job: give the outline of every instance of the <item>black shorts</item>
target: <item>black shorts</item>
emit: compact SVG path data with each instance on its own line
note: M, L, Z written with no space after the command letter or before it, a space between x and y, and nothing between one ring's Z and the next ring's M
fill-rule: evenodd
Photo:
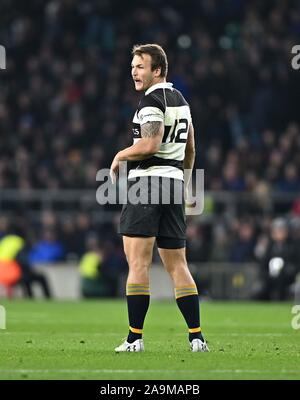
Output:
M127 203L123 207L120 220L120 226L119 233L126 236L137 237L156 237L158 247L172 249L185 247L186 243L186 223L184 201L184 186L183 181L176 179L157 177L145 177L128 181L128 190Z

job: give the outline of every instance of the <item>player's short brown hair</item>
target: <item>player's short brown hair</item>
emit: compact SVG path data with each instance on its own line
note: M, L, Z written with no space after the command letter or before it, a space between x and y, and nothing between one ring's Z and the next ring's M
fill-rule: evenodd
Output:
M161 74L159 74L163 77L167 77L168 68L168 64L167 57L165 52L161 46L157 44L145 44L143 45L135 45L132 50L132 54L133 56L137 55L142 56L143 54L147 54L151 56L152 61L151 63L151 67L152 71L158 68L162 69L161 70Z

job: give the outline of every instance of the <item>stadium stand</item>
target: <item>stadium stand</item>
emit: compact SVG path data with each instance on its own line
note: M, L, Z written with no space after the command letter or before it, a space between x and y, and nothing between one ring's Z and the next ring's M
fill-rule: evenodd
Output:
M115 1L33 0L23 5L15 0L3 0L0 6L0 38L7 51L7 69L0 72L0 237L4 236L12 224L21 226L32 246L31 260L44 261L37 249L56 249L54 261L79 260L85 252L84 244L91 232L97 232L100 241L109 241L119 255L122 245L116 231L119 207L101 207L95 202L96 174L100 168L108 168L116 151L131 142L131 122L138 96L134 91L130 76L130 50L135 43L157 42L166 48L170 62L169 80L183 93L191 105L197 140L196 168L204 169L206 198L204 214L198 218L189 218L189 239L188 255L189 261L242 263L259 261L257 252L262 242L270 240L270 227L276 216L284 216L289 224L289 240L295 244L299 242L300 198L300 113L300 72L291 67L291 47L300 42L300 7L297 1L196 0L176 1L149 0L142 3L134 1L125 4Z

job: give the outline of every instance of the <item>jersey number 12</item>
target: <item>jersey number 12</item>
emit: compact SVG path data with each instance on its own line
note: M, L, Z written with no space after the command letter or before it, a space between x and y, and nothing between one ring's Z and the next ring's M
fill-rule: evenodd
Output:
M165 126L165 130L163 138L162 143L166 143L169 136L170 134L170 140L169 138L168 143L186 143L187 139L188 131L188 121L185 117L180 119L176 119L174 124L171 126ZM171 130L171 135L170 133Z

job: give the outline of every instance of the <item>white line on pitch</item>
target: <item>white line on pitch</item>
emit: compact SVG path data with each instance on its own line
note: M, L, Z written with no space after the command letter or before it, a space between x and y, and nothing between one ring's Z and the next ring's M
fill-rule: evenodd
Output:
M109 374L118 373L124 374L139 373L197 373L223 373L225 374L230 373L234 373L238 374L242 373L259 374L265 373L266 374L281 374L300 373L300 370L286 370L284 369L275 371L269 370L246 370L242 369L212 370L157 370L153 369L149 370L137 370L129 369L125 370L119 369L59 369L16 369L12 370L6 369L1 369L0 373L105 373Z

